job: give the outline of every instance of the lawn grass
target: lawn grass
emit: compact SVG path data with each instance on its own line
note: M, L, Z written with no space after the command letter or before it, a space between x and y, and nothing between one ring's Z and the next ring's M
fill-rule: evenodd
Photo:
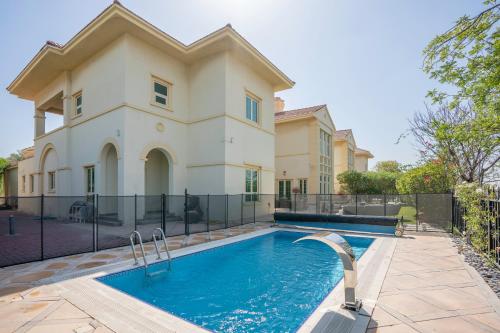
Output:
M397 215L393 215L399 219L399 218L403 217L403 222L406 223L412 224L416 224L416 208L412 206L402 206L399 211Z

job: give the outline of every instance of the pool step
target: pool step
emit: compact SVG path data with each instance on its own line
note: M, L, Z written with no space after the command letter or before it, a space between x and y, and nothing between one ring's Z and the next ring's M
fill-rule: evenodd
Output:
M155 277L168 272L168 269L161 269L163 270L159 270L154 272L149 273L149 272L145 274L149 277Z

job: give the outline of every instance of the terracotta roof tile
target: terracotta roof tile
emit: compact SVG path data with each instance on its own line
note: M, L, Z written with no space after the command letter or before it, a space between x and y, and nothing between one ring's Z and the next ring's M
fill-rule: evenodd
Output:
M338 140L345 140L351 132L352 135L352 130L350 129L346 129L344 130L337 130L335 133L335 139Z
M303 108L278 112L275 113L275 120L286 120L305 117L313 114L326 106L325 104L321 105L320 105Z

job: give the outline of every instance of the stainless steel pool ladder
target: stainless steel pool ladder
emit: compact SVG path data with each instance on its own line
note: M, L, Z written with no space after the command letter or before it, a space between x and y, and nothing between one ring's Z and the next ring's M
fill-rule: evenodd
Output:
M140 247L142 254L143 259L145 268L149 267L148 266L148 265L145 253L141 236L139 232L137 231L133 231L130 235L129 239L130 237L131 248L135 262L135 265L138 265L138 259L135 250L135 245L134 238L137 236Z
M168 262L168 270L172 269L171 268L171 258L168 247L167 241L164 233L162 229L161 228L157 228L153 230L152 236L157 254L157 260L161 260L162 259L160 253L160 248L158 245L156 236L156 232L159 231L160 235L162 238L166 254L167 254Z

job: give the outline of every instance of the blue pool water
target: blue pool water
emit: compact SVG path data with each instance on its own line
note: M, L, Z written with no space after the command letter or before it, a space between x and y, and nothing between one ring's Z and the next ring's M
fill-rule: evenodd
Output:
M395 231L395 226L372 225L368 224L348 223L326 222L312 222L290 221L275 221L279 224L300 226L307 227L313 227L320 228L341 230L366 232L388 234L394 235Z
M173 259L171 271L154 277L146 277L143 267L102 277L97 280L175 315L212 331L240 333L247 332L295 332L333 288L343 276L342 264L335 252L323 243L311 241L292 244L292 242L306 234L297 232L277 231L266 235ZM372 243L373 238L345 236L346 240L351 244L358 259ZM166 262L149 266L149 272L166 268Z

